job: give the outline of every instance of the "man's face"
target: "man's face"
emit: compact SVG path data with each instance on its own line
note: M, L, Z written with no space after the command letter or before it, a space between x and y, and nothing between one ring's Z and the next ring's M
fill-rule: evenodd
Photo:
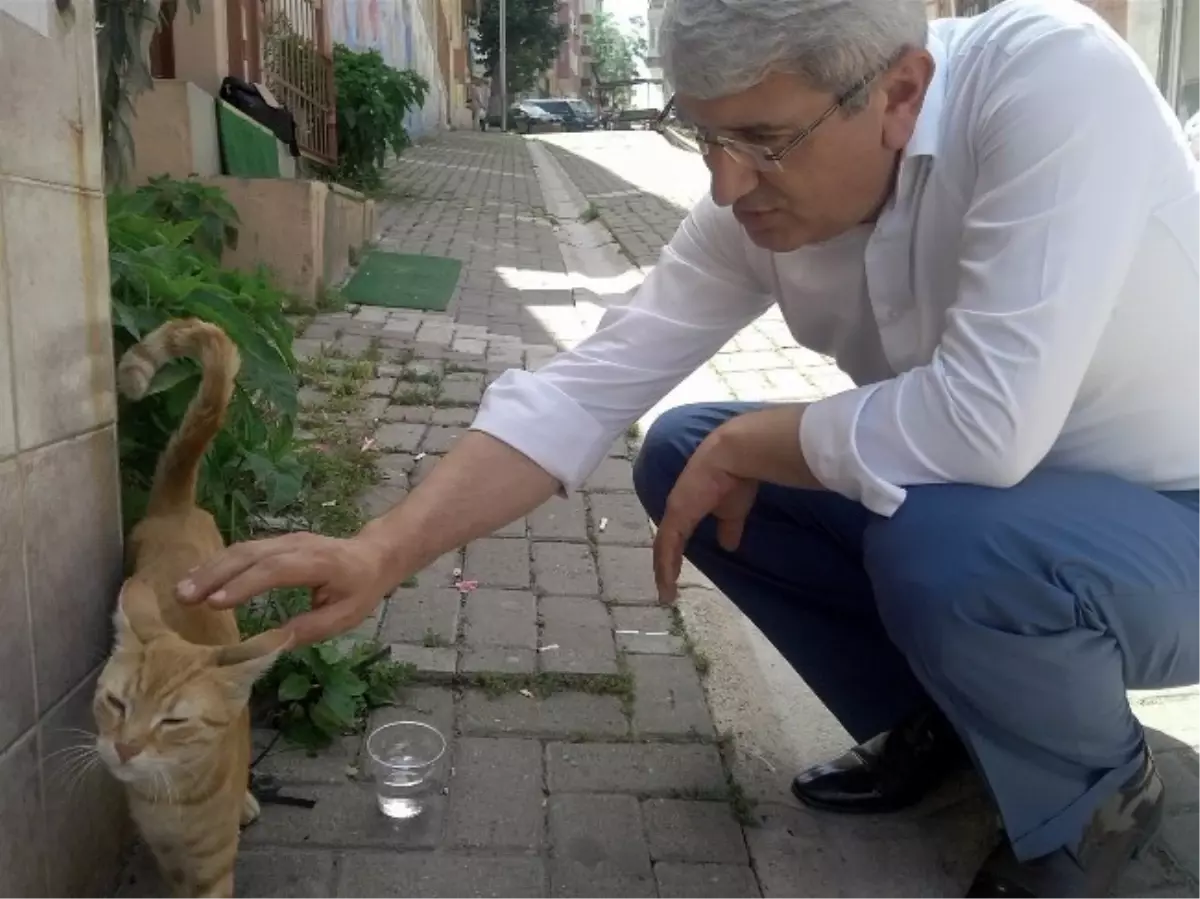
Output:
M710 145L705 159L712 175L712 194L716 204L730 207L754 244L774 252L785 252L832 238L875 217L890 192L899 154L910 139L933 68L933 60L925 50L910 50L868 84L855 99L867 105L850 113L838 108L777 163L758 167L736 158L719 146ZM702 136L731 138L779 153L802 131L817 122L840 98L807 86L799 76L775 73L745 92L705 101L681 93L676 99L683 117L697 126Z

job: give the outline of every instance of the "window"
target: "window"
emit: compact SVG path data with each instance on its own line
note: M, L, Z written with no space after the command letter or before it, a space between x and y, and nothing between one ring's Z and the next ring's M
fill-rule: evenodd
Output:
M1182 4L1180 20L1180 33L1177 72L1178 84L1175 105L1181 119L1185 120L1200 110L1200 4L1193 0L1185 0Z
M1000 0L960 0L956 5L956 14L960 17L971 17L982 13L997 5Z

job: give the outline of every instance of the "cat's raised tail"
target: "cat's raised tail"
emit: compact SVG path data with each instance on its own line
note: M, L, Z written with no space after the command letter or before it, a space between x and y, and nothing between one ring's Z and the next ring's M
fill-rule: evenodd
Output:
M158 463L147 508L147 515L165 514L193 505L200 463L207 446L220 429L231 397L240 363L237 347L221 328L197 318L169 320L126 351L119 362L117 377L119 390L128 398L138 400L145 395L156 372L171 359L188 356L199 361L203 370L200 388L188 407L179 427L171 438Z

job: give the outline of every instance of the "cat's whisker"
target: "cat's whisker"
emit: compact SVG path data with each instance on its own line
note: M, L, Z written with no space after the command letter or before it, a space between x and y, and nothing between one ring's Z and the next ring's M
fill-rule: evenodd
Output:
M69 780L72 775L91 758L92 754L85 750L79 750L58 760L57 764L51 769L57 779Z
M49 753L45 757L47 761L54 759L60 756L82 752L95 751L95 744L91 742L85 743L70 744L59 748Z
M73 796L75 792L84 782L90 773L102 761L97 753L84 758L82 762L72 769L72 775L64 790L64 794L68 797Z
M86 729L68 726L68 727L55 728L57 732L66 733L72 733L86 736L93 739L97 737L97 733Z

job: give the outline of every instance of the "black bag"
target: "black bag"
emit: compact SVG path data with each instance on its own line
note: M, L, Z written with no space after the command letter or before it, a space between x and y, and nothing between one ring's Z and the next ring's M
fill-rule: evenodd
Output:
M296 137L296 126L293 114L284 106L272 106L263 96L256 86L235 76L228 76L223 79L219 92L220 99L242 112L252 119L270 130L282 143L287 144L291 157L299 157L300 153Z

